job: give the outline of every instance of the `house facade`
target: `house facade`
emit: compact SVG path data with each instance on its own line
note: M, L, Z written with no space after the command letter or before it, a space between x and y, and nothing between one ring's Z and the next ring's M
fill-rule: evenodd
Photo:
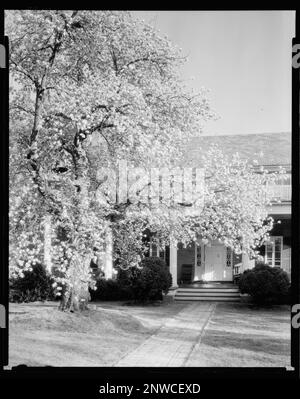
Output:
M276 185L268 187L274 199L269 209L269 214L274 220L274 225L270 235L270 240L257 249L265 262L271 266L282 267L290 276L291 268L291 133L270 133L263 134L206 136L192 140L186 147L186 165L192 164L196 166L199 164L199 154L205 152L213 144L219 145L226 154L230 156L237 152L243 157L251 161L256 160L257 168L263 166L270 171L275 171L282 167L286 170L286 175ZM149 255L163 258L169 266L173 282L173 288L195 282L231 282L244 270L255 267L255 259L249 259L247 254L236 255L217 240L206 245L199 239L197 243L193 243L185 248L179 243L160 248L151 242Z

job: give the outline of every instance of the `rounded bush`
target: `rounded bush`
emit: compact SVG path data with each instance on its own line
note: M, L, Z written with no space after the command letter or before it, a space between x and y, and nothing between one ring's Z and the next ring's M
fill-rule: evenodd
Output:
M24 277L15 278L10 281L10 285L9 300L12 302L29 302L51 300L55 299L54 289L52 285L54 281L45 269L43 265L39 264L32 265L32 271L24 271Z
M99 278L96 283L96 290L90 289L91 301L104 300L122 300L131 299L131 292L122 286L119 281L110 279L106 280L101 278Z
M155 257L149 257L143 259L141 263L141 268L131 268L127 270L120 270L117 279L124 288L132 292L132 298L136 301L145 301L162 300L163 296L162 293L167 293L172 284L172 277L166 264L162 259Z
M290 282L289 281L288 275L285 271L278 267L270 267L269 265L262 263L258 263L253 269L247 270L241 275L239 282L239 289L242 294L249 294L255 303L264 304L268 303L271 304L283 304L289 302Z

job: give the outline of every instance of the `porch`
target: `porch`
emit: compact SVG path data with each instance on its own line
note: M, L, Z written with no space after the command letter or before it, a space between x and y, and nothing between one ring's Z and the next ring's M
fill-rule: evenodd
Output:
M255 265L255 260L250 258L246 253L238 255L218 241L213 241L208 244L199 239L185 247L180 243L170 242L170 245L166 247L156 245L150 241L150 248L149 255L163 258L169 267L173 283L172 289L181 288L195 288L199 289L200 285L202 289L211 288L217 288L220 282L223 288L236 282L239 275L248 269L252 269ZM290 275L291 263L291 222L290 215L279 214L281 215L272 215L274 221L274 225L269 238L262 246L257 249L263 261L273 267L280 267Z
M235 255L231 249L226 247L218 241L211 242L207 245L200 240L185 247L180 243L171 243L170 246L158 248L155 244L150 243L150 256L156 256L164 259L169 267L173 283L172 289L181 288L199 288L201 284L201 289L212 288L219 288L218 284L222 283L222 287L232 286L237 275L244 270L254 267L254 261L250 260L247 254Z

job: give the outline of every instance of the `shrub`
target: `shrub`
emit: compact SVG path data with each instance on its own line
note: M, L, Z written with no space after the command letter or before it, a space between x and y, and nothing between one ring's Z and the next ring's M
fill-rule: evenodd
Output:
M143 302L145 301L162 300L162 293L167 293L172 283L172 277L166 264L162 259L154 257L144 258L141 264L141 268L131 268L127 270L120 270L118 274L118 280L122 287L132 292L132 299Z
M96 290L90 289L91 301L102 300L124 300L131 299L132 295L131 291L123 287L122 286L119 281L110 279L107 280L103 279L98 279L96 283Z
M283 304L289 302L290 284L288 275L285 271L278 267L270 267L269 265L262 263L258 263L253 269L247 270L241 275L239 282L239 287L242 294L249 294L254 302L260 304Z
M24 271L24 277L15 278L11 280L10 283L9 300L12 302L27 302L40 301L51 300L55 299L54 289L52 285L54 281L45 269L43 265L39 264L32 265L32 271Z

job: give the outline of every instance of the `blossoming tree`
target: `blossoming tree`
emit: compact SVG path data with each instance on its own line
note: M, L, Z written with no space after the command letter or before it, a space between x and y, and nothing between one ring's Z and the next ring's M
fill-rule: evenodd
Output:
M201 212L182 212L184 204L159 201L159 206L154 207L141 200L136 201L122 200L113 195L106 170L117 170L119 161L124 159L133 167L171 167L181 162L185 141L201 133L202 122L213 116L204 92L196 93L188 89L180 79L178 69L184 60L179 50L164 37L160 37L154 29L142 22L134 19L126 12L48 11L11 11L7 13L6 28L10 41L11 82L10 129L10 264L11 276L20 275L34 263L46 260L51 247L51 270L56 281L57 289L62 291L61 309L79 309L78 301L87 297L87 287L94 284L89 266L94 247L114 246L112 256L117 264L124 268L137 266L145 251L144 231L151 230L161 242L168 243L170 239L187 243L199 236L207 240L218 238L236 251L254 251L255 246L264 239L271 227L271 221L266 219L266 182L277 177L263 172L259 174L237 156L228 160L219 149L212 149L205 156L203 165L206 171L204 205Z
M127 205L98 200L97 193L102 191L101 198L105 197L104 180L96 171L101 167L115 169L117 160L126 158L132 165L168 164L179 156L184 142L201 131L202 122L212 116L205 93L193 93L180 81L178 68L185 61L179 50L164 37L160 37L154 29L140 21L133 19L128 12L54 11L9 11L6 16L6 31L10 40L11 93L10 115L11 119L10 152L10 262L12 275L20 274L34 262L40 261L47 250L47 245L52 245L52 257L58 289L62 288L63 294L62 309L78 308L78 300L92 283L88 265L94 246L98 247L111 235L113 226L117 228L126 217L132 220L132 211L126 211ZM124 215L115 223L116 215ZM48 233L48 240L44 236L45 228ZM132 263L137 264L138 257Z
M237 253L246 252L249 256L256 257L257 253L256 249L268 238L268 234L273 226L273 219L268 216L268 208L274 200L268 186L276 184L285 172L283 168L275 172L270 172L262 166L258 169L255 164L243 158L237 153L231 157L223 153L219 146L212 146L203 157L203 166L205 170L205 182L206 192L204 208L199 221L197 219L194 227L205 242L218 239Z
M267 215L269 207L275 199L270 191L269 186L273 186L285 173L284 169L274 172L270 172L262 167L258 169L255 164L243 158L237 153L231 157L223 153L222 149L217 146L213 146L204 154L199 154L204 172L204 184L202 193L203 199L200 207L190 202L172 204L164 202L164 198L160 197L159 206L152 206L141 198L138 202L127 207L126 211L127 215L121 219L121 223L113 223L118 248L122 248L116 255L116 259L123 267L130 266L129 258L135 266L148 248L143 239L145 228L155 234L154 242L161 246L169 245L171 240L182 243L186 245L192 242L199 242L199 238L208 246L213 240L218 240L237 254L245 253L255 259L258 255L257 249L269 238L269 233L273 226L273 219ZM172 175L172 167L169 174Z

